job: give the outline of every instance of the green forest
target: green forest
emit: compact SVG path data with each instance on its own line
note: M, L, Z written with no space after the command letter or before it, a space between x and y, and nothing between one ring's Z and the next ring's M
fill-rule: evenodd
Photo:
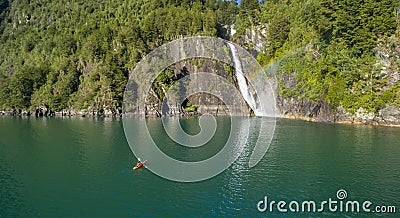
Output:
M400 54L399 24L400 16L400 0L265 0L261 2L257 0L228 1L216 0L118 0L86 0L60 1L40 0L0 0L0 110L32 110L43 105L54 111L89 109L98 110L106 109L121 113L123 94L129 73L142 58L154 49L167 42L186 36L211 36L224 38L251 48L253 43L241 40L248 30L264 32L266 43L255 55L260 64L267 66L273 63L279 63L276 73L280 86L279 95L288 98L308 99L316 102L324 101L335 107L342 106L345 110L353 113L361 107L368 111L377 113L381 109L390 105L400 106L399 60ZM287 77L294 77L295 85L287 85ZM231 27L237 31L234 35L229 35Z

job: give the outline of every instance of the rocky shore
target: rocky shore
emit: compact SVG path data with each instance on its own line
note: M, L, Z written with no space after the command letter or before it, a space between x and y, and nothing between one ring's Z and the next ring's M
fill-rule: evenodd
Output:
M6 111L0 111L0 115L3 116L9 116L38 117L120 117L123 115L119 112L114 112L110 110L94 111L96 110L64 110L56 112L48 109L39 108L31 111L20 110Z
M400 107L390 106L381 109L378 113L368 112L362 108L358 109L355 114L347 112L341 107L333 108L325 102L313 102L308 100L290 99L278 99L277 107L282 117L292 119L305 120L313 122L327 122L334 123L357 124L387 126L396 126L400 127Z
M293 99L285 99L282 103L282 100L278 101L278 117L290 119L303 120L314 122L341 123L342 124L368 125L385 126L391 126L400 127L400 108L394 106L390 106L380 110L378 114L372 113L367 113L362 107L354 114L349 113L344 111L342 107L332 109L328 104L324 102L316 103L308 101L301 101ZM210 114L218 116L226 116L228 115L226 110L221 110L221 107L213 106L200 106L198 111L190 112L186 112L182 110L173 114L170 113L163 115L159 112L149 111L145 114L125 114L118 112L114 112L110 110L97 111L91 110L65 110L57 112L44 109L38 109L34 111L0 111L0 116L47 117L106 117L110 118L125 117L151 117L174 116L188 117L189 116L197 116L203 114Z

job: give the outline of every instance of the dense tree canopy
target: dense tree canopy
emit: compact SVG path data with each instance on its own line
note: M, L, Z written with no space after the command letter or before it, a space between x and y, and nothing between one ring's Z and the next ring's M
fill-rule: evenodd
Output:
M0 50L1 100L0 105L5 109L27 109L45 105L54 110L73 108L82 109L91 108L98 109L105 107L115 110L120 110L124 88L127 80L128 73L143 56L153 49L164 43L183 36L198 35L217 36L220 27L225 21L234 22L235 3L210 0L189 0L185 1L169 0L105 1L50 1L46 0L32 1L25 0L13 1L0 1L1 37L2 46Z
M388 75L392 72L398 72L396 59L390 59L397 55L398 35L397 31L400 11L400 0L309 0L305 1L267 0L260 2L256 0L229 1L215 0L145 0L97 1L87 0L61 1L39 0L35 1L23 0L0 0L0 40L2 44L0 51L0 109L32 109L44 104L53 110L72 109L108 109L116 111L121 110L123 92L129 72L141 58L152 50L166 42L185 36L204 35L229 38L229 30L233 25L237 32L233 40L244 34L246 29L258 29L261 25L267 34L267 42L257 58L262 64L279 63L277 75L296 74L296 87L287 87L281 79L281 95L288 97L306 98L318 101L326 101L335 106L341 105L350 110L355 110L362 107L375 111L390 104L400 105L399 85L390 83ZM391 69L383 70L379 51L384 48L389 55Z

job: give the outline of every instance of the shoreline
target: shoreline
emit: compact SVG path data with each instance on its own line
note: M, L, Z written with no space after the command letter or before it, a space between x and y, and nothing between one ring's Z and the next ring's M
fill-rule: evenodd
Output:
M36 115L25 111L21 113L17 113L8 111L0 111L0 117L18 117L51 118L55 117L58 118L110 118L115 119L131 117L160 118L160 116L149 114L151 115L136 114L104 113L100 113L84 111L74 111L73 113L67 112L54 112L49 115L35 116ZM280 118L294 120L298 120L317 123L328 123L345 125L360 126L374 126L391 127L395 127L400 128L400 121L393 121L389 123L383 120L369 119L363 119L355 117L347 117L346 119L338 120L324 120L319 117L310 117L301 115L287 114L280 114L275 117ZM201 113L189 113L185 114L167 115L170 117L186 117L201 116ZM225 114L218 114L215 116L228 116Z
M316 118L299 115L285 114L287 115L281 115L276 117L281 118L282 118L294 120L300 120L309 122L320 123L328 123L345 125L360 126L368 126L395 127L400 128L400 121L396 121L393 123L382 123L386 121L371 120L363 119L362 119L354 117L351 117L351 119L347 119L336 121L324 120L316 119Z

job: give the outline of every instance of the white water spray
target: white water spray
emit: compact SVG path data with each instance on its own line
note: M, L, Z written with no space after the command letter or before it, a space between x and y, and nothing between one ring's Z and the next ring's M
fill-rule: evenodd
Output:
M240 91L244 99L248 104L254 112L256 116L261 116L263 115L262 111L258 108L257 107L256 101L253 96L248 85L245 77L243 73L242 66L241 62L237 53L237 51L234 45L230 43L228 43L229 46L231 51L234 63L235 71L236 76Z

